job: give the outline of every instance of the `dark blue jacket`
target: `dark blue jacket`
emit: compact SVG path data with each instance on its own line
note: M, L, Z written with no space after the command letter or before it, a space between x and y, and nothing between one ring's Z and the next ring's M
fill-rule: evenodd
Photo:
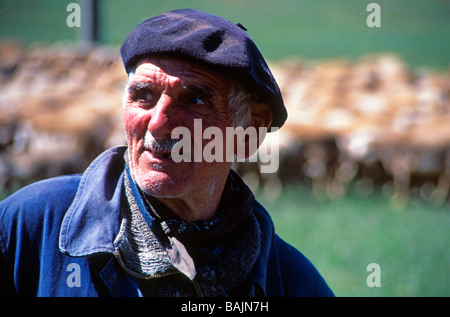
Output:
M113 255L114 251L113 243L120 226L119 208L123 187L124 155L125 147L118 147L106 151L96 159L82 175L62 176L38 182L23 188L0 203L0 295L39 296L141 296L137 282L120 268ZM266 210L255 201L254 211L262 232L261 250L256 263L250 274L248 287L244 288L242 295L281 296L333 296L332 292L313 265L297 250L280 239L274 232L274 226Z

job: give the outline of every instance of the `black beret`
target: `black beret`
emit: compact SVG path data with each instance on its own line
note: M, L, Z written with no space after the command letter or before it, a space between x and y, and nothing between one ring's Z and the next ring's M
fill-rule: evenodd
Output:
M272 110L273 120L271 127L281 127L287 118L287 112L278 86L268 66L256 45L247 33L241 24L236 25L220 17L196 10L190 9L181 9L160 14L144 21L134 28L125 40L120 49L121 56L127 73L131 71L139 60L146 56L164 54L192 60L230 77L238 81L256 93L260 99L268 104Z

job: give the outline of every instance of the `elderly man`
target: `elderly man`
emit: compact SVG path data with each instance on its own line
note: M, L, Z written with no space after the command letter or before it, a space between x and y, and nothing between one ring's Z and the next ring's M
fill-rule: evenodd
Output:
M128 77L124 99L124 118L128 147L119 147L108 150L98 157L82 175L63 176L35 183L19 191L0 203L0 292L4 295L35 296L318 296L333 296L332 292L312 264L298 251L280 239L274 232L274 226L268 214L239 176L232 169L229 159L204 160L192 159L194 151L182 153L184 160L175 160L173 131L180 126L190 132L193 148L198 147L193 139L200 122L202 132L211 127L223 132L223 147L231 146L224 136L228 127L251 127L268 129L282 126L287 116L279 89L261 54L242 26L196 10L176 10L159 15L141 23L129 34L121 48L121 54ZM251 153L247 140L243 143L247 158ZM200 146L204 148L211 140L202 138Z

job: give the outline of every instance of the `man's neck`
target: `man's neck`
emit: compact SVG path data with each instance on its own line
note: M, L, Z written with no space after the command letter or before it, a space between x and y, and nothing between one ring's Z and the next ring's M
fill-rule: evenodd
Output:
M228 174L223 177L219 177L211 183L209 187L204 189L201 193L191 193L183 197L172 198L156 197L163 204L170 209L179 217L189 223L197 221L206 220L213 218L219 205L225 186Z

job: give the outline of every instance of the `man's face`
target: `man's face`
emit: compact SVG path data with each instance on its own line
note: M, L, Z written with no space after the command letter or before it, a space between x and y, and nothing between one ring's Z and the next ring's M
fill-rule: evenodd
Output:
M171 141L171 132L177 127L185 127L189 129L193 145L194 131L194 119L202 119L202 130L212 126L220 128L225 136L225 128L231 125L232 117L228 110L228 98L230 91L231 83L228 79L191 62L168 58L154 58L143 59L136 67L134 76L131 76L128 86L128 94L125 101L124 120L129 150L129 162L132 175L134 179L144 192L157 197L164 198L208 197L218 190L217 185L223 185L232 163L226 162L183 162L175 163L170 156Z

